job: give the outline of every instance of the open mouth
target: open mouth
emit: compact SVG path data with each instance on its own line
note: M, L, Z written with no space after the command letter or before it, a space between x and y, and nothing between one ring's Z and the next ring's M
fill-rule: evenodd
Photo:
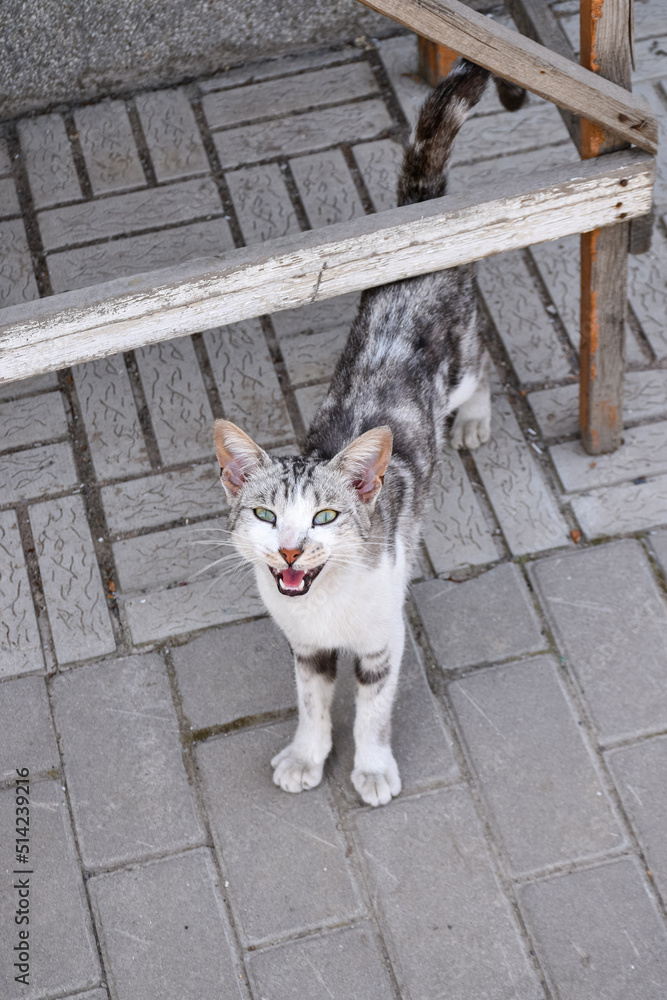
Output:
M273 575L276 580L279 592L286 596L300 596L307 593L313 581L321 571L324 564L308 571L298 570L291 567L287 567L281 570L269 567Z

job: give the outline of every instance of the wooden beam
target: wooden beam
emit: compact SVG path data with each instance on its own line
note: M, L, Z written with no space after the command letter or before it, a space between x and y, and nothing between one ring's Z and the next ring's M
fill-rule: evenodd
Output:
M482 257L569 235L644 213L650 209L655 168L653 159L637 149L582 163L562 165L533 176L530 182L513 178L477 190L404 207L181 265L0 310L0 384L171 338L476 260Z
M652 153L657 151L658 133L657 119L647 104L621 87L606 80L558 54L472 10L456 0L361 0L364 4L404 25L418 34L455 50L472 61L562 107L583 117Z

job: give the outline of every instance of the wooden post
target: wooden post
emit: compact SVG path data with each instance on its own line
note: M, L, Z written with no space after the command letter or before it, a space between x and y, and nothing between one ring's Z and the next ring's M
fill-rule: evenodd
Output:
M583 445L590 454L599 454L616 450L622 443L622 402L625 365L625 334L627 303L627 256L629 248L629 225L622 224L581 233L581 340L580 363L580 423ZM581 65L629 90L631 85L629 32L631 0L580 0ZM625 147L628 143L588 120L581 118L581 156L588 158ZM619 190L619 216L623 216L622 208L623 192Z
M449 73L458 56L457 52L443 45L418 35L418 74L428 85L434 87Z

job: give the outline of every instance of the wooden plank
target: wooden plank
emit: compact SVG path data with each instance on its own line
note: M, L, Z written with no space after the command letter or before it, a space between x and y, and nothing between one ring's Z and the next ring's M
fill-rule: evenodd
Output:
M625 224L581 233L581 335L580 358L580 427L584 449L595 455L616 450L623 441L623 384L625 368L625 323L627 308L627 258L630 240L629 225ZM581 61L583 66L625 87L631 87L629 32L631 0L580 0ZM602 129L598 124L581 120L581 156L589 159L627 145L617 134Z
M644 213L650 209L655 168L653 159L637 149L586 162L555 167L532 178L532 188L522 179L508 179L494 189L485 188L409 206L245 248L175 267L47 298L0 311L0 383L271 312L291 308L368 287L450 267L493 254L568 235Z
M646 104L637 97L560 55L470 9L456 0L361 0L366 5L404 25L418 34L454 49L472 61L568 110L584 117L652 153L657 151L658 129L656 117Z
M449 73L454 63L458 57L458 53L454 50L425 38L418 36L418 74L429 86L434 87Z

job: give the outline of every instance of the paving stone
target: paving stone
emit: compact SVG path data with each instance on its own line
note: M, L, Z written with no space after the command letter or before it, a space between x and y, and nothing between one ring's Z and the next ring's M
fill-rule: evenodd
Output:
M227 222L223 219L214 219L173 228L55 253L48 254L48 264L53 290L57 292L75 289L185 262L191 259L219 254L234 247L233 239Z
M544 657L476 672L448 687L475 769L515 874L580 859L624 846L624 837L602 785L593 756L583 741L578 719L563 688L553 657Z
M459 455L452 447L446 445L441 454L431 483L431 503L427 510L424 529L424 539L430 560L436 573L441 574L468 565L479 565L495 561L498 557L498 552L488 525Z
M600 489L584 495L572 497L571 505L578 522L588 538L593 539L624 533L644 530L667 523L667 476L660 476L638 484L630 484Z
M166 858L146 865L95 877L89 883L112 995L119 1000L152 1000L158 990L162 996L178 997L182 1000L221 1000L244 995L240 988L232 936L225 913L211 852L202 848L182 856Z
M525 177L526 185L539 183L539 173L549 168L563 164L577 162L579 158L574 145L569 141L560 145L549 146L547 162L544 153L541 149L525 151L488 160L483 160L470 164L455 164L448 172L448 184L447 189L449 194L469 193L472 187L485 197L489 186L520 177Z
M578 433L578 411L579 389L578 383L571 384L528 394L528 400L535 416L540 433L546 439L569 436ZM667 415L667 374L664 370L628 371L624 378L623 413L627 421L639 421Z
M452 165L480 160L537 148L541 150L545 166L550 164L546 147L568 141L569 135L555 105L529 93L528 99L522 108L514 112L504 111L494 114L477 116L467 121L456 139L452 152Z
M114 534L156 527L175 521L222 513L226 508L225 495L219 481L218 470L213 463L154 475L101 488L101 494L110 533Z
M12 401L0 405L0 425L2 429L2 439L0 439L0 448L5 449L25 447L43 440L65 436L67 432L67 421L60 393L49 393L38 397Z
M652 532L651 545L662 567L664 573L667 575L667 532L662 531L660 532Z
M0 222L0 308L34 300L39 297L30 254L27 243L23 221L18 219Z
M628 256L629 301L647 339L659 359L667 358L667 332L664 318L667 313L667 242L659 227L654 226L651 249L645 254Z
M512 554L517 556L567 544L569 540L568 529L543 478L541 470L526 443L509 401L505 396L493 400L491 440L473 454L475 464Z
M571 367L559 340L552 320L546 310L520 251L513 251L480 261L477 270L477 280L488 310L504 344L519 379L524 382L531 382L566 378L571 372Z
M135 101L144 134L158 182L179 179L207 171L209 167L202 141L192 108L183 89L153 91L137 95Z
M38 498L73 487L79 483L69 443L60 443L31 448L27 450L0 456L0 480L3 484L2 495L2 504L10 504L25 499Z
M343 66L322 69L274 81L259 83L220 93L210 93L202 99L202 106L207 122L212 129L234 125L262 118L275 117L324 105L351 100L378 92L379 86L370 67L366 62Z
M400 799L385 809L361 812L356 816L361 856L368 873L372 899L377 900L380 922L401 992L414 997L456 996L458 1000L509 1000L519 996L531 1000L544 996L526 955L508 902L503 898L492 869L484 837L467 788L458 787L411 799Z
M101 480L145 472L151 469L129 379L122 354L77 365L72 369L78 397L82 410L90 449L96 474Z
M287 641L276 625L269 618L257 621L208 631L195 640L173 649L172 655L184 713L190 724L197 730L211 726L228 724L238 719L274 712L296 706L293 658Z
M171 226L199 218L222 214L222 206L216 185L209 176L163 187L148 189L41 212L38 217L44 247L48 251L80 243L88 243L152 228Z
M530 574L562 649L577 675L601 738L605 742L662 729L667 722L667 691L665 687L667 610L640 544L632 539L537 562L530 567Z
M288 743L294 724L283 724L239 732L212 740L197 748L197 760L203 780L214 842L225 878L230 881L229 896L241 937L253 945L276 937L339 924L361 915L362 908L346 857L346 844L338 828L324 785L301 795L287 794L273 784L269 760Z
M225 416L236 423L260 445L274 444L293 436L293 431L277 377L259 320L248 320L204 333L204 337L215 381L218 388Z
M94 195L106 194L146 185L146 180L135 142L126 108L122 101L103 101L97 104L81 107L73 113L85 162Z
M520 886L517 891L520 907L534 937L538 956L561 1000L624 1000L628 997L640 997L644 1000L660 1000L667 988L667 937L653 901L646 890L638 864L634 859L624 858L603 866Z
M6 676L27 671L43 669L44 663L39 633L16 516L13 510L0 511L0 605L2 609L2 622L0 626L0 676Z
M396 190L403 157L403 147L394 140L386 139L354 146L353 153L358 165L375 210L379 212L393 208L397 206Z
M0 690L0 731L2 735L0 745L0 780L14 780L17 768L29 768L31 776L61 766L52 723L45 682L42 677L30 676L4 682Z
M77 994L75 998L72 996L71 1000L108 1000L108 994L105 989L97 989L92 991L81 994L82 993ZM69 998L65 998L65 1000L69 1000Z
M16 960L8 957L19 942L18 933L21 928L13 922L19 894L12 887L20 879L29 879L30 898L29 926L22 928L29 930L29 986L18 984L3 975L0 981L0 999L5 1000L33 1000L86 990L100 983L101 975L85 893L64 792L54 781L39 781L30 783L29 874L17 875L12 872L12 859L6 846L15 839L15 789L10 788L0 793L0 840L6 848L0 875L0 917L3 929L3 951L7 967Z
M44 374L14 381L0 384L0 399L16 398L20 396L42 392L58 387L58 377L56 372L50 372Z
M272 314L271 318L276 334L279 338L302 332L319 333L335 327L349 326L355 317L357 312L361 293L355 292Z
M192 579L227 552L235 562L237 558L234 550L228 547L225 518L204 521L126 539L113 544L114 559L121 591L126 593L133 590L152 589L174 583L182 583Z
M328 389L328 383L310 386L295 390L295 395L305 428L309 428L327 393Z
M437 784L452 784L461 778L454 754L452 737L444 723L429 687L412 638L408 634L399 680L399 685L393 713L391 746L400 771L403 794L410 794L424 790ZM335 754L332 760L332 771L347 797L356 806L360 801L349 779L354 765L354 747L353 726L355 714L355 694L357 686L351 657L340 658L336 695L333 712Z
M611 485L628 480L667 472L667 421L624 429L624 443L616 452L592 457L583 448L578 440L550 446L549 452L565 490L569 492Z
M341 151L337 149L291 160L290 164L311 228L317 229L330 224L347 221L365 214L364 209L358 194L348 167Z
M642 38L660 34L667 34L667 12L660 0L635 0L634 21L635 38Z
M349 335L349 327L346 325L340 328L335 328L319 333L305 333L281 340L281 349L291 382L294 384L331 378Z
M207 627L234 622L264 614L266 610L257 593L253 577L248 567L233 578L223 574L214 578L200 578L184 585L165 589L157 589L143 596L132 596L123 601L125 614L133 640L137 644L155 641L202 629Z
M383 132L393 127L393 122L384 103L376 98L355 104L348 104L306 113L297 116L237 127L213 134L214 141L223 169L275 157L288 157L337 144L376 138Z
M348 47L336 51L305 53L283 56L259 63L251 63L235 68L215 77L199 81L199 88L202 93L231 88L243 84L276 78L285 75L332 64L352 61L362 58L362 51L357 48Z
M190 337L181 337L137 349L136 358L154 431L164 464L174 464L211 455L213 417L203 379Z
M277 164L269 164L261 166L243 169L227 174L226 179L246 245L299 232L300 228L281 170Z
M10 177L0 179L0 217L8 217L14 215L20 214L20 210L14 180Z
M115 651L115 644L103 587L83 504L81 497L65 497L33 505L30 509L30 516L51 631L58 661L63 664Z
M374 930L369 924L363 923L353 928L332 932L320 937L313 937L251 954L248 959L248 968L257 996L270 997L274 1000L302 1000L305 996L312 1000L357 1000L362 996L367 1000L393 1000L394 993L385 962Z
M83 198L63 118L56 114L21 119L17 125L22 157L27 173L34 205L38 209L64 202L79 200Z
M429 639L439 663L445 669L453 669L539 651L546 646L527 588L517 567L511 563L505 563L488 571L477 578L461 583L433 580L417 584L412 591Z
M56 723L60 737L65 771L83 864L88 869L107 867L201 843L204 837L183 763L177 721L165 666L156 654L107 661L59 674L52 687Z
M660 212L667 204L667 151L664 146L667 138L667 102L663 99L667 94L664 80L661 84L645 82L633 87L633 92L641 97L647 102L658 119L659 133L659 146L655 161L656 175L653 192L653 202ZM654 227L653 236L660 235Z
M6 139L0 137L0 175L10 174L12 170L11 162Z

